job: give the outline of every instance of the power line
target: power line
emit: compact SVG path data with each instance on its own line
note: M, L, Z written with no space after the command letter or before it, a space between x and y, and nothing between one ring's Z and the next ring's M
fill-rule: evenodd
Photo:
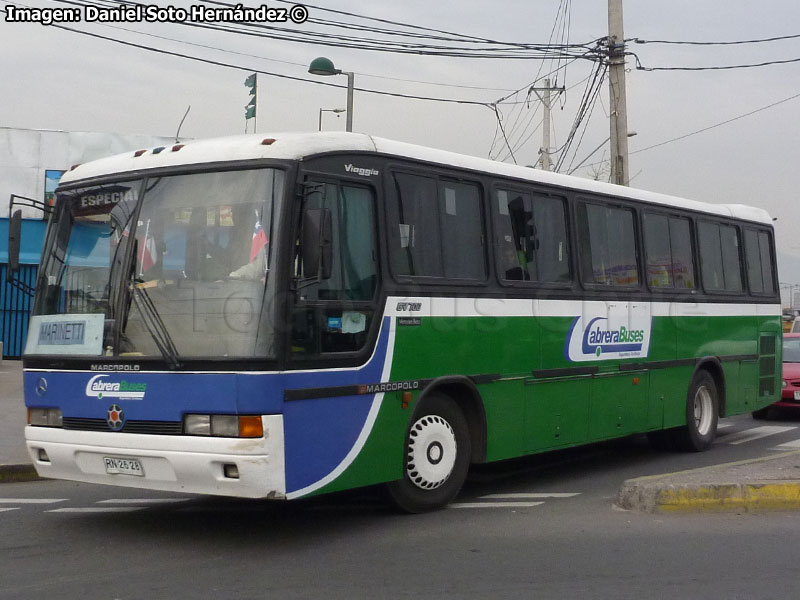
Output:
M172 24L289 42L392 53L462 58L501 59L543 59L550 58L551 48L529 44L495 47L491 46L478 48L425 44L341 35L324 33L306 29L301 30L258 23L243 22L238 24L183 21ZM590 59L593 49L575 44L574 48L565 49L559 48L558 53L571 58L583 58ZM88 0L55 0L67 4L82 6L97 6ZM118 4L137 6L143 6L142 3L129 0L118 0ZM206 0L211 3L234 8L235 5L215 0Z
M172 51L152 47L128 41L117 39L91 32L76 29L59 24L53 23L49 27L63 30L147 51L227 68L257 73L278 78L324 86L345 89L343 85L298 77L267 71L247 66L212 60ZM476 106L488 106L489 102L413 95L366 88L354 88L356 91L375 94L408 99L433 101ZM7 0L0 0L5 3L17 6L26 6L20 4L12 3ZM4 9L0 9L3 13L7 13Z
M722 46L727 45L737 45L762 43L800 38L800 34L789 35L772 37L757 39L729 41L685 41L663 40L646 40L638 38L634 38L626 39L625 42L633 42L637 44L662 44L685 45L712 46L718 45Z
M754 63L733 65L694 67L644 67L639 58L635 53L625 53L635 57L637 70L646 71L696 71L719 70L731 70L738 69L755 68L767 66L794 63L800 62L800 57L791 59L766 61L758 63Z
M303 5L311 9L372 21L403 27L432 32L445 35L458 37L466 40L477 41L483 43L497 43L509 45L526 46L528 45L510 42L503 42L486 38L482 38L474 36L461 34L422 26L368 16L361 14L326 8L309 4L304 2ZM292 0L274 0L284 4L297 4Z
M510 145L504 128L502 123L502 119L501 115L498 110L496 105L492 105L491 107L494 110L497 120L499 126L504 138L512 159L513 159L515 164L518 164L512 150Z
M105 24L100 25L112 29L153 38L226 53L241 56L274 62L298 67L307 68L308 64L283 60L247 53L240 52L210 45L202 44L127 28ZM408 83L465 89L470 89L484 91L512 91L511 89L464 85L400 78L360 72L355 73L361 77L368 77Z
M671 143L716 128L752 115L795 99L800 98L800 93L794 95L735 117L726 120L668 140L630 152L630 154L635 154Z
M675 142L710 130L753 115L798 98L800 98L800 92L791 96L740 115L688 133L636 150L630 152L630 154L635 154L643 152ZM601 161L584 165L587 167L594 166L606 161Z

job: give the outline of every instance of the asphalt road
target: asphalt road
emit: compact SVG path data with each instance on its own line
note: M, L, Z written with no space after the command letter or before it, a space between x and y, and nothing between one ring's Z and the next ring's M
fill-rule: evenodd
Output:
M658 454L638 438L477 469L452 509L412 517L391 512L373 489L287 504L197 497L52 481L0 485L0 599L43 598L416 598L727 598L796 598L796 558L800 549L800 513L653 515L626 512L612 506L619 483L628 478L756 457L800 445L800 419L756 422L745 416L726 420L715 447L703 454Z

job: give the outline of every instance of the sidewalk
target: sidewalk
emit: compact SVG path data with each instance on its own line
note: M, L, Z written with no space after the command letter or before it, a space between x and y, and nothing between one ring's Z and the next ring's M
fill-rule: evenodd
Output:
M618 492L616 503L621 508L651 513L746 512L769 510L800 510L800 450L754 459L717 465L691 470L633 479L625 481Z
M27 415L23 400L22 379L22 361L5 359L0 364L0 483L8 481L25 481L38 478L32 465L24 443L24 429L27 419Z

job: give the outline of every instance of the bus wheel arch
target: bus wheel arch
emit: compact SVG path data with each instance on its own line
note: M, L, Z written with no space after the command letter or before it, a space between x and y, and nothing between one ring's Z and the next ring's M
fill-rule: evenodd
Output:
M422 406L428 397L438 394L446 395L457 404L467 421L471 445L471 464L486 462L487 444L487 428L485 408L479 391L473 381L463 376L451 376L434 379L424 390L416 403L415 412Z
M726 417L726 389L724 372L720 360L716 357L706 357L698 362L692 375L692 383L698 375L699 371L706 371L713 379L716 387L718 404L718 408L719 418Z

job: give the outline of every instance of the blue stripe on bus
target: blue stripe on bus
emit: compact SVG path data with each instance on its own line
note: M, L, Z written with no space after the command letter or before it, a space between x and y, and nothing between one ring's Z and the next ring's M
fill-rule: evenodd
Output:
M181 421L185 413L284 414L285 464L287 493L312 485L333 471L350 452L365 424L374 398L374 394L301 400L284 403L284 389L319 388L380 382L387 353L391 319L385 316L374 355L362 368L338 371L287 372L279 374L161 373L24 372L26 406L61 408L64 417L105 419L110 406L115 403L121 407L127 420ZM37 394L37 384L41 378L46 379L46 391ZM142 398L129 397L142 393L140 383L145 385ZM94 390L88 387L94 379Z

